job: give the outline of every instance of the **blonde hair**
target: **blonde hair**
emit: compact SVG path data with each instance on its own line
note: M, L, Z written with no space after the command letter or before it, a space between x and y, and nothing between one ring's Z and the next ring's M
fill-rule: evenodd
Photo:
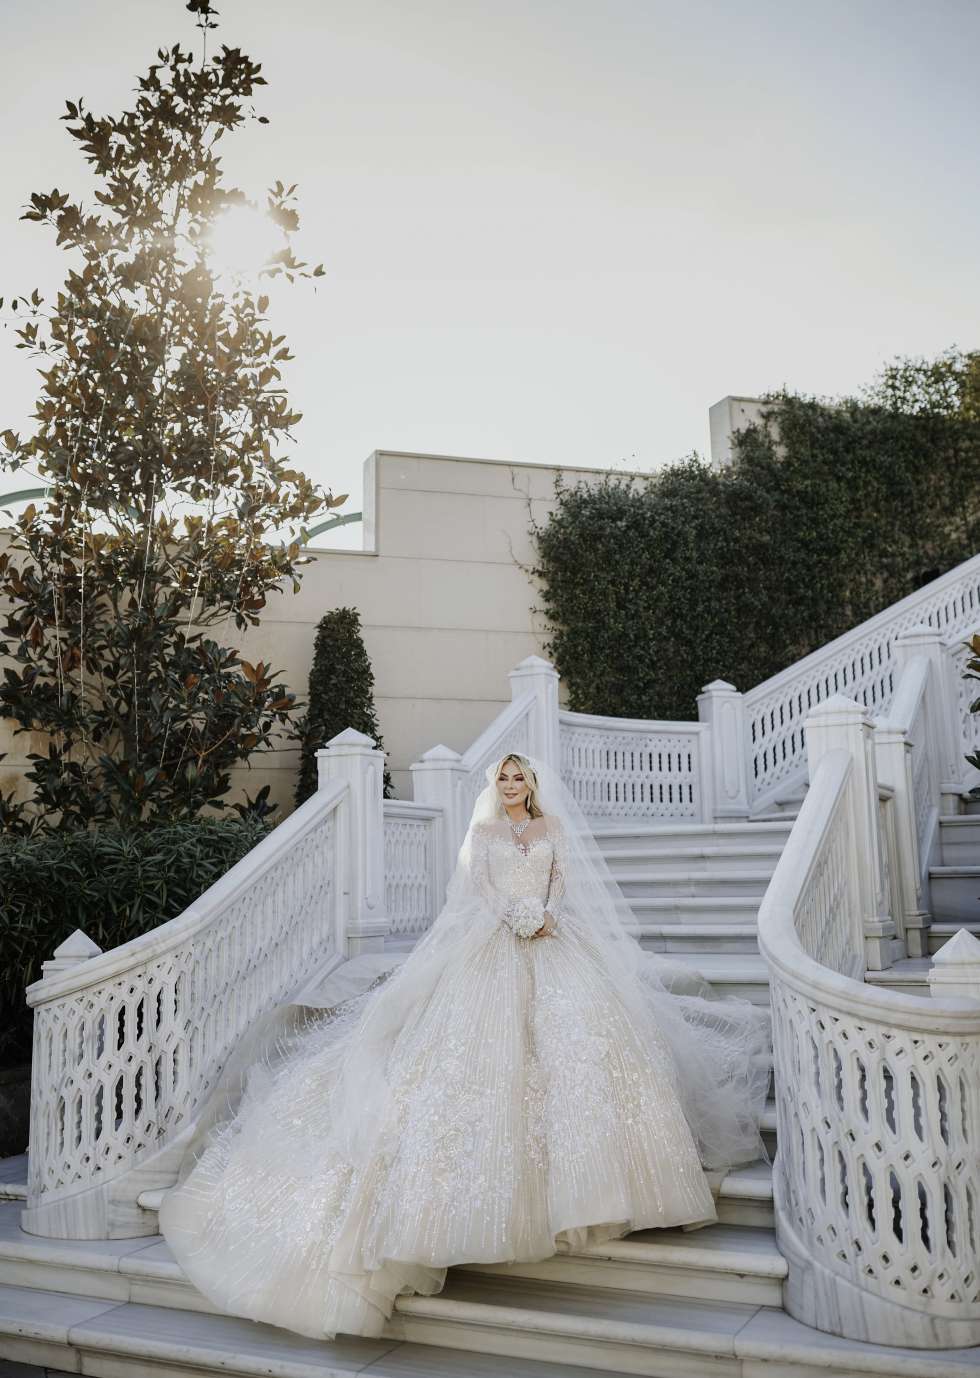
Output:
M535 771L528 758L516 753L509 753L499 761L495 775L495 786L499 778L500 772L508 762L512 762L521 770L530 789L526 801L526 806L528 813L531 818L543 817L544 812L540 805L538 798L539 782ZM498 811L503 811L503 805L498 793Z

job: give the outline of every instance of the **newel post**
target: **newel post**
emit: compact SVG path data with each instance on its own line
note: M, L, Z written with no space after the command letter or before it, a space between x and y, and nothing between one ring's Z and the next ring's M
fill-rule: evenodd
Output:
M699 721L708 726L708 731L713 798L710 811L705 815L720 819L745 819L749 816L748 780L744 696L731 684L719 678L704 686L697 699Z
M561 770L558 685L560 677L551 662L532 654L517 665L508 675L511 685L512 702L531 689L535 696L535 703L530 717L528 738L530 754L543 760L556 771Z
M918 624L897 635L893 644L893 654L897 667L901 669L916 657L924 657L930 664L928 715L932 740L929 744L930 768L938 771L939 813L945 815L958 813L960 795L963 789L964 765L958 711L958 695L954 667L940 631L926 624Z
M349 792L341 807L345 830L346 887L349 897L347 940L348 955L352 957L364 952L381 951L390 926L385 897L383 786L384 753L377 749L372 738L351 727L331 739L327 746L317 751L318 781L321 787L338 780L348 784Z
M438 807L441 811L441 819L436 831L438 840L437 847L436 873L441 890L436 907L441 907L447 885L453 870L465 820L459 817L460 783L467 773L460 754L447 746L439 744L425 753L420 760L410 765L414 801Z
M892 943L896 936L896 925L888 909L887 878L884 847L885 841L881 834L878 783L874 750L873 723L865 708L854 700L842 695L834 695L806 717L805 728L809 774L812 780L817 763L829 751L847 750L854 764L849 782L852 886L852 901L855 905L855 952L863 950L865 965L877 971L892 965Z

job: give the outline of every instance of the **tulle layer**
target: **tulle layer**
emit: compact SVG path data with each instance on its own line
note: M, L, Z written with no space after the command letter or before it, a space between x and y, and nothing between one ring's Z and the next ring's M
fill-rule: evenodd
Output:
M394 1042L384 1072L387 1092L370 1154L355 1156L331 1109L367 1020L362 1017L314 1018L279 1047L275 1057L252 1067L236 1117L214 1128L192 1171L164 1203L160 1223L173 1251L192 1281L223 1309L318 1337L344 1333L379 1335L399 1293L440 1291L447 1267L457 1263L534 1260L637 1229L712 1220L716 1210L688 1119L675 1058L654 1007L677 998L650 992L640 1009L631 1009L614 986L587 932L571 919L557 938L527 942L498 925L447 964L428 999L413 1007ZM355 1003L380 1005L383 988ZM684 996L689 1013L700 1002Z

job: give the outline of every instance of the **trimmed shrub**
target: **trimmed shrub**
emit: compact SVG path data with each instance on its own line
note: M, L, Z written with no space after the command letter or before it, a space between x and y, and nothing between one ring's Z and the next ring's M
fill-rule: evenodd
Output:
M317 788L317 765L315 753L340 732L351 726L372 738L379 749L384 750L374 705L374 680L372 668L361 634L359 614L355 607L330 610L319 622L315 639L313 660L310 673L307 712L296 728L301 744L301 763L295 797L297 806L311 796ZM392 791L390 774L386 765L384 772L384 796L390 798Z
M31 1013L24 1001L24 988L41 976L41 964L78 927L107 951L178 915L247 853L266 834L267 826L256 818L202 820L134 829L106 827L99 830L46 832L27 837L0 835L0 947L5 955L0 986L0 1061L10 1064L30 1055Z
M894 367L868 398L830 403L783 393L771 395L763 421L737 434L737 464L717 473L695 456L647 478L612 474L597 485L556 486L556 505L546 522L534 525L541 607L552 627L547 649L563 677L573 711L646 718L696 718L696 696L705 683L720 676L745 691L969 557L980 548L980 415L972 403L978 355ZM948 385L946 392L924 389L935 375Z

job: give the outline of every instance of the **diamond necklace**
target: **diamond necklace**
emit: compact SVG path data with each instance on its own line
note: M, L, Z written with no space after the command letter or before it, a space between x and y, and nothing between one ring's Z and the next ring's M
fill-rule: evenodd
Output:
M520 837L532 821L529 817L518 822L511 822L510 825L512 831L516 837Z

